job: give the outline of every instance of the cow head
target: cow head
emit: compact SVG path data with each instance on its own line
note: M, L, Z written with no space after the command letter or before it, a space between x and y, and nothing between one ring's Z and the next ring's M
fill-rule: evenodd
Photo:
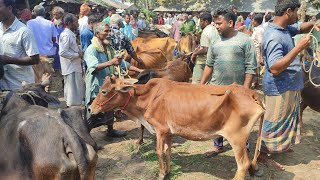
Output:
M127 92L131 89L133 89L133 84L137 82L137 80L135 79L125 79L123 80L115 78L115 76L111 77L108 76L100 89L98 94L97 96L92 103L90 109L91 114L94 115L100 113L107 112L118 108L124 105L129 97L132 96Z
M30 104L39 105L39 106L48 107L48 103L49 104L56 106L60 105L60 101L55 97L47 93L44 89L47 84L36 84L32 83L34 84L23 84L22 88L16 92L20 95L20 96Z

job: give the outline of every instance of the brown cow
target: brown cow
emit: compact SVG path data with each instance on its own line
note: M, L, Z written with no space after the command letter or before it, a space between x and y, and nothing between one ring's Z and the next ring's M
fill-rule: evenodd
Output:
M151 70L153 69L146 70L140 73L137 78L138 78L138 82L135 84L146 84L150 79L157 78L161 78L168 79L173 81L182 82L189 82L191 77L192 73L187 63L181 60L176 60L169 62L169 63L166 67L166 68L159 70ZM143 144L144 127L145 126L141 125L141 131L138 141L137 139L137 144Z
M185 54L190 53L194 51L197 45L196 43L197 37L194 35L188 34L184 36L180 39L180 40L177 45L177 49L179 52L180 53Z
M38 64L32 65L33 70L35 75L35 83L41 83L43 75L47 73L50 77L54 72L53 65L53 59L45 56L40 56L40 62Z
M167 38L146 38L148 39L141 38L137 38L132 41L132 45L136 50L136 47L141 46L141 44L145 44L148 45L143 47L146 47L144 48L149 47L149 49L160 49L165 55L167 60L169 61L173 60L173 55L174 49L175 49L177 44L176 44L175 40L169 37L165 37Z
M156 134L157 140L157 144L156 148L160 167L159 179L163 179L170 171L170 161L172 136L177 135L190 140L203 141L209 140L214 138L218 135L225 137L233 148L238 168L236 173L234 179L244 179L249 166L252 175L256 165L257 154L260 143L259 137L254 158L251 164L247 154L246 145L250 132L257 120L263 116L264 112L263 104L255 92L235 84L227 86L218 86L196 85L186 83L176 82L159 78L153 79L144 85L135 85L129 84L124 80L114 79L113 81L109 76L101 88L97 98L92 102L91 111L93 114L110 111L120 107L132 120L138 121L144 125L151 133ZM166 154L166 165L165 167L162 155L165 150Z

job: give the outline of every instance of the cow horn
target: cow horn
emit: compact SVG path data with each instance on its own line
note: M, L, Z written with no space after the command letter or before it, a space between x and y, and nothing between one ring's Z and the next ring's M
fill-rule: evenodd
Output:
M124 84L128 85L132 85L136 83L137 81L138 83L138 79L125 79L123 80Z

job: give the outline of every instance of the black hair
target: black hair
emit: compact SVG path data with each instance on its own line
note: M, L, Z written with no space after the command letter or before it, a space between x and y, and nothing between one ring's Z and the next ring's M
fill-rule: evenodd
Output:
M257 22L258 22L259 25L262 24L263 20L263 15L261 14L257 14L252 18Z
M68 23L73 23L74 21L74 19L72 19L76 16L75 15L71 13L68 13L64 15L63 19L63 23L66 25L70 24Z
M12 8L13 13L15 13L16 9L16 7L15 0L3 0L3 2L6 7L11 6Z
M131 16L128 12L127 15L126 13L124 17L128 16L131 17Z
M90 15L88 18L88 24L92 23L99 22L99 18L95 15Z
M319 20L320 18L320 14L319 12L316 16L316 19Z
M265 17L265 22L269 22L271 20L272 16L269 14L268 13Z
M200 15L200 19L203 19L201 20L206 21L207 20L210 24L212 22L212 18L211 14L207 13L204 13Z
M237 16L236 18L236 16L230 8L219 8L215 11L214 16L216 16L216 17L221 15L222 16L227 20L229 21L232 20L233 22L233 26L235 26Z
M292 11L295 10L295 9L300 7L301 5L299 1L300 0L278 0L276 5L275 8L275 15L278 16L282 16L286 10L290 8Z

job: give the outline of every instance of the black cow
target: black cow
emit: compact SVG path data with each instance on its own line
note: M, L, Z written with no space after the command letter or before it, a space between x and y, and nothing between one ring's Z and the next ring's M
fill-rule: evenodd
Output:
M96 165L97 159L97 155L95 150L96 144L90 135L82 116L82 112L80 108L70 108L62 110L50 109L36 105L32 105L26 101L36 102L37 99L27 99L31 96L25 94L21 97L11 91L6 97L4 101L0 116L0 179L79 179L94 179ZM44 100L48 103L49 99Z
M320 94L320 87L318 87L314 86L310 81L309 74L310 73L304 72L304 87L301 92L301 100L302 98L300 105L301 106L300 113L300 123L302 131L304 131L302 120L302 114L305 108L309 106L312 109L318 112L320 112L320 100L319 102ZM312 82L313 82L318 85L320 85L320 70L314 65L313 64L311 76ZM307 65L306 65L306 69L309 70L311 66Z

